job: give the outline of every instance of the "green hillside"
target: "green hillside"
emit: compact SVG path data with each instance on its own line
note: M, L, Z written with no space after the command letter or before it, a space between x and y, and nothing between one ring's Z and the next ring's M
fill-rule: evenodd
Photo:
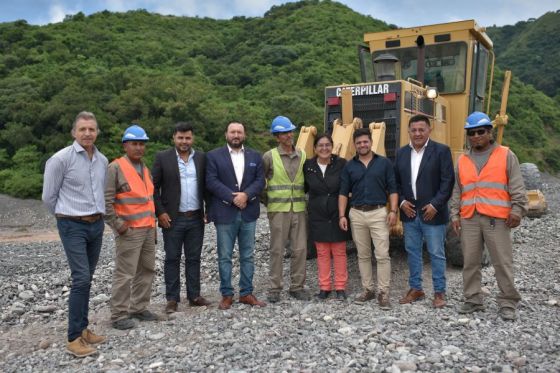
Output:
M36 197L40 194L44 162L54 152L69 143L72 118L81 110L92 111L97 115L101 130L98 146L111 159L122 153L119 142L123 130L132 122L137 122L146 128L151 139L147 160L150 164L155 151L169 146L172 125L179 120L189 120L195 124L198 147L207 150L222 144L224 127L231 120L240 120L248 126L249 145L265 151L271 144L268 126L274 115L287 115L299 124L322 126L324 86L359 81L356 45L360 44L364 33L389 29L387 23L357 13L337 2L313 0L287 4L271 8L263 17L254 18L236 17L230 20L163 16L141 10L124 13L101 12L87 17L79 13L58 24L32 26L23 21L0 24L0 192L23 197ZM510 123L504 139L520 156L522 161L534 161L542 168L556 172L560 171L560 157L553 152L553 144L559 143L560 105L542 93L514 78L510 101Z
M504 69L509 69L524 82L532 85L551 97L560 96L560 10L556 12L548 12L539 18L520 22L513 25L501 27L490 27L486 30L494 42L498 64Z

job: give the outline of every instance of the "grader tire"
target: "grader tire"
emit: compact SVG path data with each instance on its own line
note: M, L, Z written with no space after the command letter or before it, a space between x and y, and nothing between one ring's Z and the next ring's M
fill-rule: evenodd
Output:
M537 166L533 163L520 163L520 168L525 186L526 190L542 190L542 184L541 175L539 170Z

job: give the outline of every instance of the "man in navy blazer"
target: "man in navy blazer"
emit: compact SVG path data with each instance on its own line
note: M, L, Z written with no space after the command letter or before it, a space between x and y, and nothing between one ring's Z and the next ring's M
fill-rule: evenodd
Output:
M223 310L230 308L233 302L234 290L231 283L232 267L232 254L236 239L239 247L240 272L239 291L239 302L255 306L265 307L265 303L258 300L253 294L253 286L254 262L253 257L255 242L256 221L260 214L260 195L265 185L261 154L254 150L243 146L245 135L244 125L238 122L232 122L227 125L225 136L227 144L223 147L212 150L207 155L206 188L211 193L208 219L214 222L217 234L217 245L220 282L220 290L222 297L219 308Z
M447 203L452 193L454 182L454 173L452 157L448 146L435 142L429 138L431 131L429 118L420 114L410 118L408 128L410 143L398 150L395 160L395 173L399 197L400 215L404 228L405 247L408 255L409 277L409 292L398 302L402 304L411 303L423 299L425 295L422 286L422 249L424 240L430 255L434 293L433 306L437 308L445 307L446 280L445 276L446 262L444 246L447 225L449 218L449 213Z

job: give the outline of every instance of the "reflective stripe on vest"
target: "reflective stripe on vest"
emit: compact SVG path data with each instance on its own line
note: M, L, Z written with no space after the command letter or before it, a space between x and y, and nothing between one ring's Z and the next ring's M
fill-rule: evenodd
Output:
M498 146L492 151L486 164L479 175L475 164L467 155L461 155L458 161L458 165L459 181L462 189L460 215L463 218L471 218L476 211L480 214L497 218L507 219L511 211L511 198L508 191L507 162L508 147Z
M117 193L115 197L114 208L117 215L122 219L126 221L129 227L155 227L155 206L153 200L154 187L147 167L143 166L143 180L129 161L126 158L122 157L115 160L129 185L131 190L127 192Z
M284 167L281 157L277 148L271 150L272 158L273 175L272 179L268 180L267 191L268 202L267 209L270 212L288 212L291 210L294 212L301 212L305 211L305 197L304 184L303 165L306 159L305 153L296 149L295 151L299 152L301 159L294 181L291 181Z

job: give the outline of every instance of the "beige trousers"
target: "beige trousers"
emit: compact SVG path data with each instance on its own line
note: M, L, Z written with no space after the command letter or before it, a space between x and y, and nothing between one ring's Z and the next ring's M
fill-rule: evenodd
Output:
M136 313L144 311L150 303L150 299L155 271L155 238L156 232L155 228L137 228L129 229L125 234L116 237L115 269L113 274L112 293L110 302L111 312L111 320L115 321L129 317L129 313Z
M298 291L303 290L305 282L306 274L307 238L307 220L305 212L268 212L270 231L270 283L269 292L281 292L283 288L283 266L284 252L288 238L291 246L291 253L290 272L291 282L289 291Z
M515 287L513 272L513 253L510 233L511 229L506 226L504 219L493 218L476 213L471 219L461 219L461 243L464 260L463 277L464 296L467 303L483 304L481 289L481 262L484 244L487 246L500 292L497 297L498 306L515 308L521 298Z
M381 292L389 292L391 275L391 265L389 253L389 227L386 222L387 212L385 208L382 208L365 212L351 208L349 214L352 236L357 248L358 258L358 262L362 285L364 290L374 291L371 242L373 240L374 247L374 251L377 264L377 270L378 290Z

